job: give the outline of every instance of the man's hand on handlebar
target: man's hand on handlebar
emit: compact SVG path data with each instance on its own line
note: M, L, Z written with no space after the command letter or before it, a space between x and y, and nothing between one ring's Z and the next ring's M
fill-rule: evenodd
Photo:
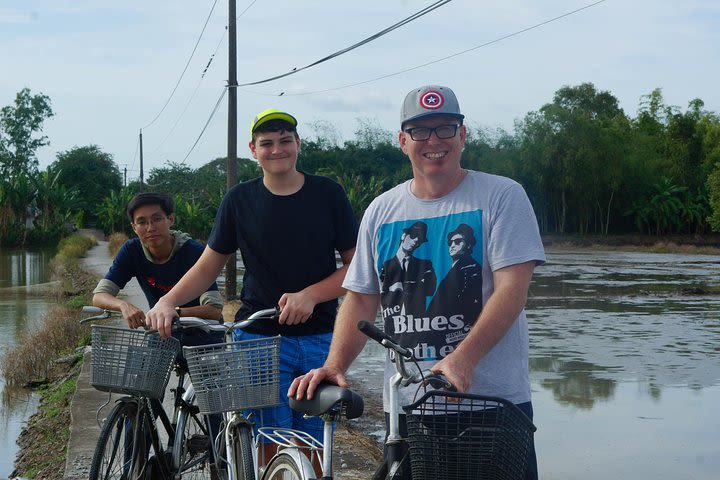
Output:
M295 397L296 400L302 400L303 398L312 399L316 389L319 384L324 381L346 388L349 386L346 380L345 374L339 369L327 366L324 366L320 368L311 370L305 375L295 378L288 390L288 397Z
M277 322L282 325L295 325L305 323L311 316L316 303L309 295L301 291L296 293L286 293L282 295L278 302L278 306L280 309L280 314Z
M472 362L466 361L460 358L455 358L457 352L453 352L435 364L430 369L433 373L445 376L450 383L456 388L458 392L468 392L473 379L474 366Z
M120 306L120 312L127 322L129 327L134 329L141 327L145 325L145 313L140 309L134 305L128 302L123 302Z
M150 329L157 330L161 337L166 338L171 336L173 320L177 317L174 307L168 305L160 301L159 300L153 308L149 310L146 316L145 323Z

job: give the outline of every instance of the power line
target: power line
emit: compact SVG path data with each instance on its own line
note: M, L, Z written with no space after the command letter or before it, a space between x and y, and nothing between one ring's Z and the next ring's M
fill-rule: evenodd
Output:
M453 0L440 0L435 3L430 5L399 22L357 43L329 55L306 66L299 68L295 68L288 72L265 79L257 81L240 84L236 87L249 86L265 83L289 76L322 63L329 60L346 53L378 38L446 4Z
M202 130L192 146L186 155L183 159L181 163L184 163L190 155L202 137L207 127L214 116L224 97L227 91L227 87L224 87L221 94L216 103L208 119L202 129Z
M212 62L224 39L224 34L222 36L204 69L196 86L183 110L176 120L168 133L156 148L151 153L151 155L157 152L162 147L172 134L182 118L185 114L196 95L203 80ZM224 30L226 33L227 29Z
M595 6L607 0L600 0L595 2L531 26L484 43L438 59L391 73L376 77L370 79L341 86L307 92L297 93L292 93L282 92L279 94L269 94L243 89L244 92L268 96L298 96L309 95L334 91L366 84L412 71L459 56L464 54L502 41L519 35L577 13Z
M195 97L203 80L224 40L227 33L227 27L226 25L215 49L211 55L205 67L202 72L199 80L184 108L176 120L168 133L158 145L151 153L151 155L157 152L165 143L170 137L175 130L180 121L184 116ZM255 4L257 0L253 0L236 18L240 18Z
M168 105L175 93L184 76L195 53L197 49L199 43L203 36L205 30L211 17L218 0L215 0L213 4L199 36L192 51L188 60L179 78L174 87L167 100L161 109L152 121L141 129L145 129L152 125L160 116L164 111Z

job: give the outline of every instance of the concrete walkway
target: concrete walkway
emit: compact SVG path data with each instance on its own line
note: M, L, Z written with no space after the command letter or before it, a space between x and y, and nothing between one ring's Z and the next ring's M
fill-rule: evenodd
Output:
M101 419L109 413L113 405L112 398L108 404L109 397L108 393L98 391L90 385L90 358L91 352L89 348L85 352L82 369L77 381L76 390L72 401L70 433L64 479L69 480L79 480L88 478L90 465L100 431L96 418L96 413L101 406L107 404L100 413ZM107 241L99 241L98 245L89 250L83 262L86 269L98 278L103 278L112 262ZM147 302L137 282L133 279L121 293L124 297L139 307L147 311ZM127 325L123 319L113 320L118 325Z

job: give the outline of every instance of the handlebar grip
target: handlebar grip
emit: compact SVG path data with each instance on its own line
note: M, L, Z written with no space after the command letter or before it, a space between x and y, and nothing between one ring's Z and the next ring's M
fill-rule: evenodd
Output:
M407 359L411 359L413 355L412 351L400 345L397 341L387 334L379 329L373 324L366 321L362 320L359 321L357 326L360 331L385 347L393 350Z
M104 309L100 308L101 307L89 306L83 306L82 308L82 312L85 313L90 313L97 314L104 313Z
M383 340L386 340L390 342L395 343L393 339L388 335L384 332L379 329L373 324L364 320L358 321L357 327L360 331L377 342L382 344Z

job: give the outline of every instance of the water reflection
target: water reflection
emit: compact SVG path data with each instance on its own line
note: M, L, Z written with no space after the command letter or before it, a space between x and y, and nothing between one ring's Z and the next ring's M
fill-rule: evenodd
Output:
M34 285L47 282L50 278L50 272L47 266L50 260L54 254L54 250L48 249L32 249L28 250L14 249L4 249L0 248L0 289L5 287Z
M543 388L552 391L554 399L558 402L565 405L572 405L584 409L590 409L598 401L612 399L617 382L606 375L610 368L603 367L585 362L573 360L564 361L559 358L548 357L544 358L532 357L530 361L530 367L534 374L542 372L545 376L538 382Z
M612 252L558 252L548 253L548 264L537 269L528 304L531 344L530 368L539 385L552 391L557 401L571 403L580 408L591 408L596 401L612 398L615 382L634 381L646 386L645 393L652 398L659 398L665 386L683 386L701 388L720 384L720 368L718 364L720 318L720 257ZM706 293L699 295L688 295L688 287Z

